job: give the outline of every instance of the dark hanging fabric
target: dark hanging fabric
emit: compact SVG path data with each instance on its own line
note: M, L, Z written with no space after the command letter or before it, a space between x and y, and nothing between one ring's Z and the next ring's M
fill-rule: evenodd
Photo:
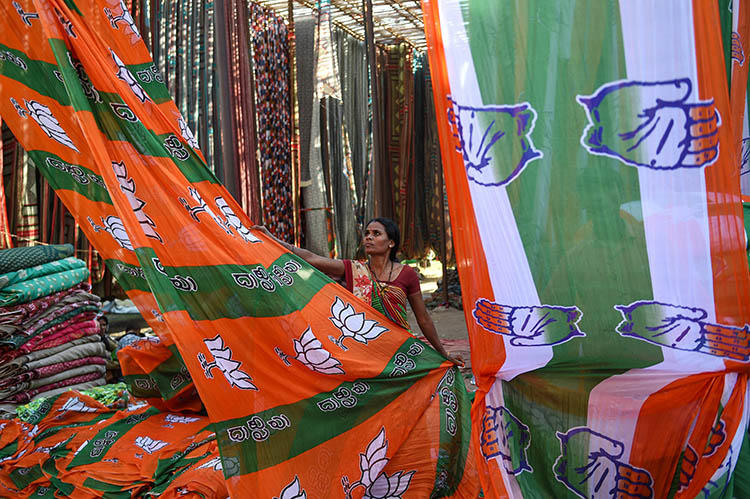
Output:
M398 45L388 47L386 55L384 105L385 114L384 137L387 142L386 169L382 174L383 185L382 198L383 210L377 215L391 217L397 222L402 231L410 225L409 214L407 209L409 176L413 159L413 123L414 117L412 59L411 47L403 43ZM404 239L401 255L404 259L412 257L413 250L409 242Z
M449 265L455 264L448 206L444 183L442 179L443 171L437 127L437 119L444 118L436 116L430 69L426 58L424 62L425 97L424 140L423 145L425 165L423 181L425 186L425 192L432 193L425 199L425 212L428 244L432 249L439 259L443 260L443 239L445 239L446 255L446 260ZM445 231L441 218L441 211L445 224Z
M6 199L4 176L5 165L4 158L4 148L2 134L2 119L0 119L0 249L3 249L12 247L12 240L10 236L10 226L8 221Z
M343 128L348 140L349 152L354 190L354 213L358 235L366 221L373 217L374 212L372 190L372 172L370 154L372 136L369 121L369 83L365 44L340 30L334 30L334 39L338 59L342 93L343 117Z
M359 241L359 234L356 215L357 204L348 135L344 126L344 107L341 101L328 97L326 101L328 156L328 161L330 177L330 191L334 208L334 218L336 237L337 253L340 258L351 259L355 257Z
M261 221L263 217L261 205L261 183L258 172L256 139L264 135L263 130L256 134L256 105L257 97L253 98L255 87L253 71L254 66L249 49L251 40L254 45L256 19L248 12L247 3L242 0L234 0L226 3L227 9L226 14L229 49L229 89L230 95L233 139L235 158L234 169L237 179L238 201L252 220ZM251 3L249 8L256 12L257 6ZM230 168L224 168L227 173Z
M374 145L378 150L379 163L373 165L374 171L374 188L375 192L374 215L379 217L395 218L394 195L393 191L394 181L394 172L390 154L391 132L391 122L390 113L394 106L388 69L388 51L381 47L376 47L377 75L376 74L380 105L379 109L373 109L372 120L377 121L380 131L380 142Z
M424 257L427 252L427 234L425 205L427 193L421 180L425 174L424 140L425 136L425 82L424 65L426 58L424 54L416 54L413 59L413 126L412 130L413 158L410 164L411 168L407 183L406 218L403 230L405 234L405 252L416 258Z

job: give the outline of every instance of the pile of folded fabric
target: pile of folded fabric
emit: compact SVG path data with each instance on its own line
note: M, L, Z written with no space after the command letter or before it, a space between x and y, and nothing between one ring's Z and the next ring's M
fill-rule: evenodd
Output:
M159 497L163 499L184 496L223 499L228 496L216 439L207 417L196 414L175 414L161 411L142 401L131 400L125 408L118 410L80 392L67 392L44 400L32 412L24 412L23 417L10 420L0 420L0 497L64 497L87 498L116 497Z
M12 413L17 405L26 403L39 396L50 396L71 389L91 388L105 383L107 355L105 345L101 340L101 327L97 317L100 312L101 300L90 292L90 285L86 282L89 272L84 262L72 256L74 252L72 245L54 245L15 248L0 251L0 410Z

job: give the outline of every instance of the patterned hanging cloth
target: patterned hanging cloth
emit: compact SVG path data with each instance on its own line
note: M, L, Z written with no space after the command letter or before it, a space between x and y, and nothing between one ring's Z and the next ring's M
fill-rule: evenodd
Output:
M22 11L38 16L30 21L3 3L0 8L3 43L23 64L0 60L1 112L88 236L117 274L141 312L175 344L208 413L219 446L226 485L233 497L343 497L387 495L393 497L477 497L478 479L471 455L468 395L455 366L299 258L248 228L252 223L203 162L192 137L180 125L180 116L163 83L140 75L154 67L131 17L113 0L75 4L72 0L21 1ZM184 382L175 376L175 390ZM116 18L106 19L104 7Z

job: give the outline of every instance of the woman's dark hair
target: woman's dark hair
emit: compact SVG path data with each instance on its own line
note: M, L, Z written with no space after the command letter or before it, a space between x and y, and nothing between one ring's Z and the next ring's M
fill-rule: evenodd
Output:
M390 260L396 262L398 261L396 256L400 246L400 231L398 226L394 221L389 218L381 217L377 217L368 221L365 227L369 226L372 222L377 222L384 226L387 235L390 240L393 241L394 245L391 249L389 255Z

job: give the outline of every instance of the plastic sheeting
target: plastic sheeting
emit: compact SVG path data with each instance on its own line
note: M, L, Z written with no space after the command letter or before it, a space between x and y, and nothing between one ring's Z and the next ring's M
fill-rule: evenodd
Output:
M729 94L718 8L734 8L736 53L748 50L747 4L704 1L561 1L489 2L482 0L422 0L452 223L478 390L472 413L474 437L486 497L732 497L732 474L747 425L747 377L750 354L750 287L739 190L739 113ZM746 89L747 63L740 56L731 60L732 89Z
M477 497L478 481L469 445L468 396L455 366L295 256L249 230L251 223L202 161L195 139L173 104L127 11L119 1L22 0L0 6L3 58L0 62L0 113L78 221L94 246L101 252L131 298L165 341L158 343L168 351L173 340L207 410L221 453L223 470L231 497ZM184 392L190 388L190 377L178 372L160 391Z

